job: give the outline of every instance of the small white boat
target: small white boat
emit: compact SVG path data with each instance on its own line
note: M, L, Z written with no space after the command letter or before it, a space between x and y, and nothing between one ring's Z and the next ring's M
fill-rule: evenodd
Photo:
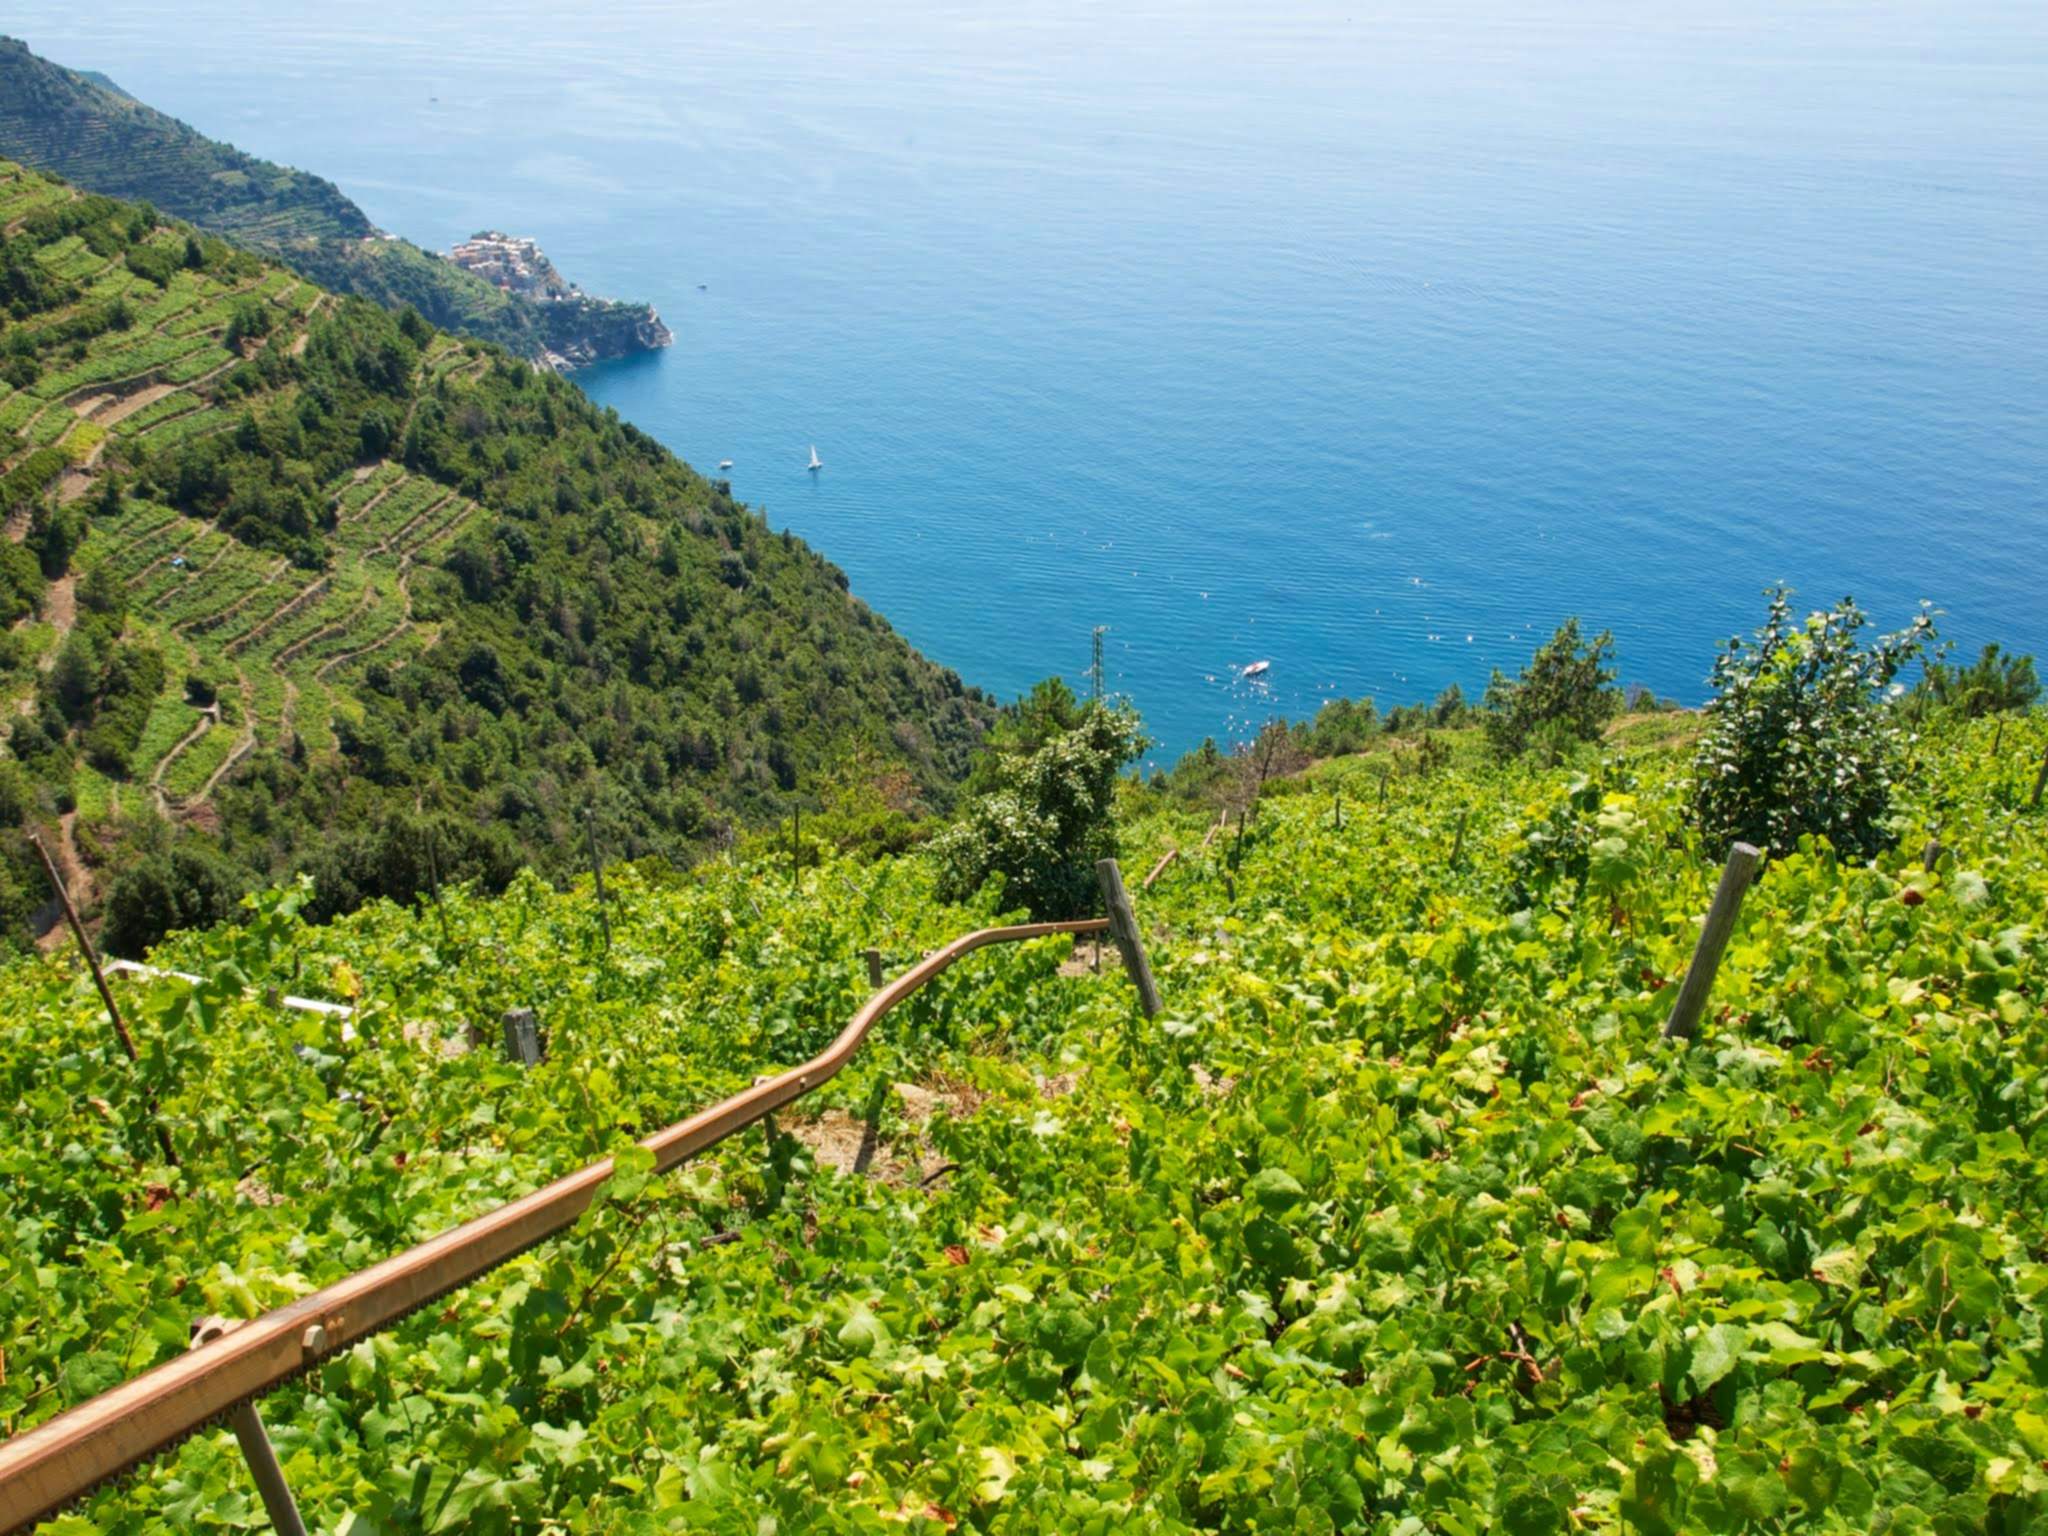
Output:
M1249 679L1261 676L1268 672L1271 664L1269 660L1262 659L1249 664L1242 669L1240 674L1242 678Z
M822 468L822 462L818 455L815 444L812 444L810 450L810 459L806 469L813 472Z
M730 470L733 466L733 461L730 459L722 459L719 463L718 467L722 470Z

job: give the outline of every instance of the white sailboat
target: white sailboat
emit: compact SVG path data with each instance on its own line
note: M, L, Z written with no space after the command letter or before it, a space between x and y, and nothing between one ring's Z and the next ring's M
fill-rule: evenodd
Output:
M822 462L818 455L815 444L812 444L810 450L810 459L806 469L814 473L822 468Z

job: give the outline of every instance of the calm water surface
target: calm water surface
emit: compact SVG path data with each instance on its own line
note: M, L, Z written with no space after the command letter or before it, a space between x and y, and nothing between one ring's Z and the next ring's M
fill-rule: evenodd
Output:
M1405 701L1512 666L1566 613L1614 630L1626 678L1695 700L1716 640L1760 617L1759 587L1782 577L1817 602L1851 591L1889 628L1932 598L1954 638L2048 649L2048 9L2020 3L1471 4L932 7L609 6L588 16L523 0L408 10L202 0L184 5L28 0L0 27L252 151L330 175L383 225L436 248L486 225L532 234L589 289L653 300L679 337L671 352L585 373L583 386L708 471L729 457L736 491L823 549L922 650L1006 696L1055 669L1079 676L1102 623L1112 683L1136 699L1164 757L1341 692ZM1263 692L1231 680L1254 659L1272 662Z

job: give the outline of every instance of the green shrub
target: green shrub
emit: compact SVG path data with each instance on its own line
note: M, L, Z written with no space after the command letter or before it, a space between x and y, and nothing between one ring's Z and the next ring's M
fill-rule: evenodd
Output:
M1503 757L1518 756L1540 740L1553 754L1561 735L1582 740L1597 740L1603 725L1619 710L1620 696L1614 687L1612 634L1605 631L1583 643L1578 619L1574 616L1562 624L1550 640L1537 650L1517 680L1495 670L1484 697L1485 725L1490 745Z
M1306 749L1316 757L1325 758L1355 754L1365 750L1377 732L1378 718L1374 700L1368 697L1357 701L1340 697L1325 702L1319 709L1304 738Z
M1115 794L1118 771L1143 749L1138 719L1128 708L1098 704L1085 706L1074 728L1052 733L1030 754L990 754L981 764L996 786L971 800L960 822L933 840L940 900L965 900L995 875L1003 876L1005 904L1023 907L1038 919L1060 919L1089 914L1099 906L1094 863L1117 854Z
M1903 725L1884 697L1900 670L1923 649L1935 630L1925 610L1906 628L1864 647L1857 638L1868 619L1850 597L1796 622L1790 609L1790 588L1771 589L1769 617L1750 642L1734 637L1714 664L1706 730L1696 752L1691 793L1692 819L1713 851L1737 839L1784 853L1808 833L1827 837L1837 851L1863 858L1893 841L1887 822Z
M334 837L308 864L315 890L305 909L310 920L325 921L380 897L404 904L429 893L437 880L443 886L467 882L492 893L504 889L523 862L511 834L501 825L484 825L453 815L396 812L364 832Z
M1967 667L1930 661L1911 699L1917 713L1931 707L1949 710L1968 718L2027 709L2040 696L2040 686L2032 655L2005 653L1997 642L1985 644L1977 661Z
M202 842L184 842L131 864L115 878L105 904L104 943L112 953L138 958L171 932L213 926L232 914L244 886L244 876L230 861Z

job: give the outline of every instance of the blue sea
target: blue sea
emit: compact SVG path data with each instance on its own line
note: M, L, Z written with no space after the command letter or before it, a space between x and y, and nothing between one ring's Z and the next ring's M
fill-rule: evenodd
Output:
M931 657L1006 697L1055 670L1079 680L1102 625L1109 682L1143 711L1160 760L1344 693L1405 702L1515 666L1567 614L1613 631L1625 680L1696 702L1716 643L1762 617L1761 588L1782 578L1816 604L1852 592L1889 629L1932 600L1953 640L2048 651L2048 12L2037 0L1785 0L1158 4L614 4L592 11L522 0L383 8L286 3L26 0L0 26L247 150L328 174L386 227L435 248L487 226L533 235L590 291L652 300L677 333L672 350L581 374L582 386L735 490L847 569L853 586Z

